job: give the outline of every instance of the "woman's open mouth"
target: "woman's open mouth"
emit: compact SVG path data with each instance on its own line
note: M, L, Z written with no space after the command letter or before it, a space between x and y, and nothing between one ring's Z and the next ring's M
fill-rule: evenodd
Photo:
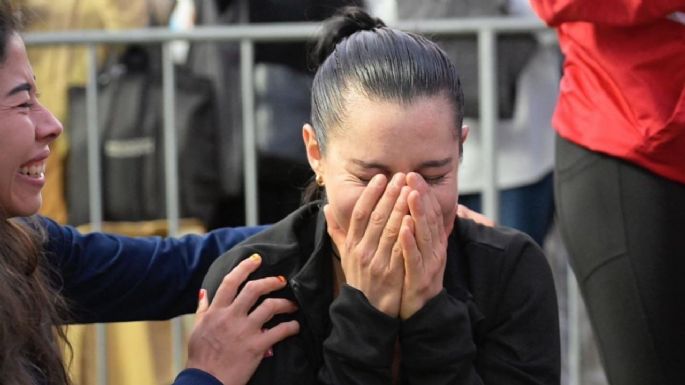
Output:
M45 169L45 161L41 161L27 164L19 168L19 173L26 176L33 178L39 179L44 177Z

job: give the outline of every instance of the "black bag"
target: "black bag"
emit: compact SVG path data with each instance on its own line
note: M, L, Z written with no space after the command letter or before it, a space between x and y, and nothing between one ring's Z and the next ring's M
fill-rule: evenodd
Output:
M119 63L111 67L98 78L98 106L101 147L103 219L110 221L126 220L131 221L165 218L165 190L161 75L157 50L133 46L127 49ZM175 71L176 85L175 115L176 119L181 216L197 218L205 222L210 218L221 195L219 178L215 170L218 163L216 132L217 110L211 82L207 79L191 74L185 67L177 67ZM70 148L66 173L66 190L69 212L69 223L77 225L89 222L85 87L72 87L69 91L68 131Z

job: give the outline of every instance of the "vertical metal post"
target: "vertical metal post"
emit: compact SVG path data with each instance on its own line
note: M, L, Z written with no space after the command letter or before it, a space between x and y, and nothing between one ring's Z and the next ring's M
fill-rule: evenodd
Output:
M567 282L567 312L568 344L567 352L568 362L568 385L581 385L580 376L580 346L581 334L579 328L579 291L576 279L571 267L567 264L567 274L566 278Z
M177 136L175 113L175 81L174 64L172 59L171 42L164 42L162 46L162 82L164 150L166 213L168 228L168 236L173 237L179 235L179 219L180 213L179 196ZM171 321L172 357L172 369L176 374L184 367L185 347L181 319L177 317Z
M97 44L89 44L87 52L88 74L87 78L86 93L87 142L89 205L89 216L92 232L98 232L102 230L102 223L103 217L102 213L100 147L100 134L98 112L97 61ZM98 385L106 385L108 381L108 352L107 333L105 325L98 323L95 327L96 353L96 380Z
M256 225L258 222L258 197L257 182L258 178L257 165L255 122L254 83L254 45L252 41L248 39L241 40L241 79L242 101L243 131L243 152L244 172L246 225Z
M497 186L497 168L496 135L498 103L497 99L496 44L496 33L491 29L483 26L478 33L478 42L479 84L480 104L479 109L482 143L484 184L482 193L483 211L485 215L496 221L498 220L499 208L499 196Z
M101 185L100 144L100 131L98 121L98 105L97 68L97 47L94 43L88 46L88 80L86 90L86 115L88 131L87 132L87 141L88 145L87 152L88 159L89 193L89 205L90 221L93 231L101 231L103 218L102 211Z

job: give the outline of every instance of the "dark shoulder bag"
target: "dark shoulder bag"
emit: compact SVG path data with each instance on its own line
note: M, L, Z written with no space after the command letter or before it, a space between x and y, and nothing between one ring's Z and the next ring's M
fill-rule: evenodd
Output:
M102 176L103 215L105 220L113 221L125 220L129 221L165 218L165 210L162 92L161 76L155 51L149 48L129 47L122 56L121 60L100 76L98 81L99 97L98 103ZM216 125L217 108L211 83L208 79L192 74L183 67L177 67L175 71L176 85L175 115L179 161L180 215L187 217L195 217L205 221L211 216L220 194L217 174ZM66 184L70 223L76 225L89 222L85 93L84 87L72 87L69 91L69 113L68 124L70 149L67 163Z

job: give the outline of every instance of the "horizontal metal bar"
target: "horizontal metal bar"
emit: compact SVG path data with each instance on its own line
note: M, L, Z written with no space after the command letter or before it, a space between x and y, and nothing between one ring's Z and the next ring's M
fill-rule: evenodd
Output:
M321 27L321 23L313 22L289 22L287 23L260 23L237 25L213 26L200 26L184 31L172 31L164 27L124 30L92 30L37 32L26 33L23 37L27 44L36 45L85 44L92 43L159 43L174 40L205 41L234 41L251 40L255 42L282 42L307 40L316 35ZM546 29L545 25L537 19L529 18L493 17L495 18L466 18L405 20L392 25L400 29L433 35L453 35L474 34L485 27L497 33L510 32L528 32Z

